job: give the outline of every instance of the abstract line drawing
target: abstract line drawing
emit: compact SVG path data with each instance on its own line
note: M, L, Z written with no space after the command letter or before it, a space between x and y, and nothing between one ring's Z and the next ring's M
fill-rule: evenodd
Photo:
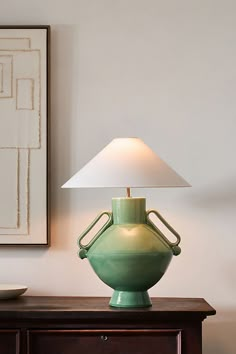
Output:
M6 174L5 179L4 191L7 196L4 200L8 202L7 206L0 202L0 235L13 235L22 234L26 235L29 231L29 222L28 218L29 210L29 182L28 178L29 168L29 150L15 149L0 149L0 162L4 162L3 161L4 156L8 161L14 155L14 163L7 164L10 169L14 168L15 175L5 170ZM6 225L3 221L7 217L15 218L13 223ZM3 207L7 208L11 207L11 213L7 213L3 212ZM3 183L3 173L0 178ZM7 190L6 181L7 180L9 187ZM0 195L4 195L2 191L0 191ZM14 193L14 196L11 195Z
M50 26L13 26L1 26L0 31L0 164L2 173L0 173L0 244L15 245L49 245L48 224L48 189L47 156L48 98L48 73L49 63L48 54Z
M6 51L0 51L0 63L2 58L8 58L8 61L14 62L13 70L7 75L3 75L8 79L4 80L9 83L10 81L13 93L14 91L14 98L11 94L6 95L5 90L0 98L13 98L13 100L7 100L4 104L5 108L8 112L8 115L1 116L0 125L0 147L15 148L40 148L41 126L41 82L41 67L40 69L41 59L40 50ZM31 105L33 105L30 110L30 101L29 106L30 113L26 114L22 110L27 109L27 96L26 85L31 83L26 80L32 80L33 84L32 91L27 93L29 96L33 94ZM24 87L19 98L19 83ZM3 128L8 129L8 134L6 135ZM24 104L18 106L19 101ZM1 99L0 101L0 110L1 108ZM18 81L24 79L26 81Z
M0 54L1 75L0 80L1 80L0 87L0 99L7 98L12 98L13 96L13 59L12 55L7 54L5 55Z
M0 93L4 92L3 91L3 63L0 63Z
M1 176L0 193L4 200L4 203L0 203L0 229L13 229L18 227L19 221L19 185L19 151L15 149L13 150L0 150L0 156ZM11 213L5 213L5 208L11 209Z
M1 37L0 40L0 48L3 50L15 50L20 49L20 50L24 49L28 49L31 48L31 38L14 38L10 37L6 38Z
M16 79L16 110L34 110L34 79L31 79L24 78L20 79ZM39 114L40 116L40 111Z

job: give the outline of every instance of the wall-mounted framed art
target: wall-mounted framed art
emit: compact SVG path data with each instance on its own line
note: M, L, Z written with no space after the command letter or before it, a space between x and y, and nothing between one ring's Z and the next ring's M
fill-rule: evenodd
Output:
M49 50L50 26L0 26L0 33L0 245L49 245L49 181L48 176L49 134Z

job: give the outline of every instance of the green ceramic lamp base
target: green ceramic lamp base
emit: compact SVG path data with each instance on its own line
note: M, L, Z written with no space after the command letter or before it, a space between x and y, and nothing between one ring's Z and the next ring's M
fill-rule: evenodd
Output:
M115 290L110 301L109 305L113 307L131 308L144 307L148 307L152 306L152 304L147 291L121 291Z
M179 244L180 238L173 228L167 223L159 213L154 210L146 211L145 202L145 198L113 198L112 203L112 212L102 212L83 233L80 237L78 241L80 247L79 256L82 258L87 258L95 272L103 282L115 290L110 301L110 306L118 308L142 308L151 306L151 302L147 290L156 284L162 277L167 269L173 255L178 255L180 252ZM149 217L150 213L156 215L160 220L176 237L176 242L169 241L155 225ZM104 215L108 217L107 221L101 228L88 244L83 244L82 240Z

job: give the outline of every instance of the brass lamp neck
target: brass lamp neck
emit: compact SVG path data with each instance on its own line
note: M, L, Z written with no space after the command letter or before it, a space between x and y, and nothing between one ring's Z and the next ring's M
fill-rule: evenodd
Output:
M126 188L127 196L126 194L127 198L129 198L131 197L131 188L129 187Z

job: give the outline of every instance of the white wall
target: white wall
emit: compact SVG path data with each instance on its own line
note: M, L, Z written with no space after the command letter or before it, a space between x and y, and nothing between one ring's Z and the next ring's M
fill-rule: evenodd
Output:
M193 188L174 190L137 190L134 194L148 197L148 207L157 208L182 235L182 254L174 259L166 275L150 292L152 296L203 297L218 310L217 316L208 319L204 324L204 354L236 354L236 262L235 258L236 198L236 166L234 153L236 146L236 96L236 23L235 18L236 2L232 0L155 0L69 0L65 1L47 0L1 0L0 24L50 24L52 28L51 98L52 102L51 133L51 229L52 245L50 249L0 248L0 282L26 283L29 287L28 295L87 295L110 296L111 292L93 273L87 261L77 259L76 238L100 210L110 208L110 197L123 195L123 190L61 190L60 186L89 159L116 136L139 136L167 162L192 184Z

